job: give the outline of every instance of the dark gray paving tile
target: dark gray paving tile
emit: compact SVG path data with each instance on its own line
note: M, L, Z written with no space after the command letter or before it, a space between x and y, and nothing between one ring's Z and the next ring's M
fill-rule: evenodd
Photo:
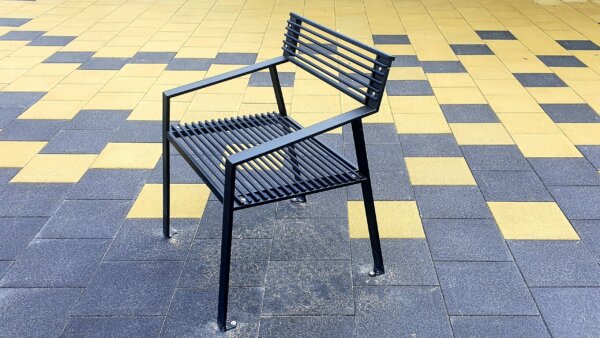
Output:
M45 225L37 236L39 238L113 238L116 234L133 202L125 200L65 200L58 209Z
M276 220L276 203L234 211L233 234L233 238L263 238L272 238ZM196 236L196 238L220 238L222 230L222 205L219 201L209 200L206 205ZM288 200L280 203L290 203Z
M586 158L530 158L529 160L533 168L544 184L549 185L600 185L600 176L597 171Z
M365 136L365 144L398 144L398 136L394 124L388 123L365 123L363 126L363 132ZM343 140L345 144L354 144L352 130L350 125L345 125L342 127L343 133ZM327 134L323 136L336 136ZM401 151L399 147L397 151Z
M269 72L257 72L252 74L251 74L249 82L249 87L272 87L271 77ZM278 75L281 87L293 87L295 78L295 72L278 72Z
M131 59L130 63L137 64L167 64L175 57L176 53L174 52L137 52Z
M415 186L414 191L420 214L422 218L491 218L491 214L487 205L482 195L477 186Z
M557 40L557 44L558 43L564 48L568 50L600 50L600 46L597 45L593 42L589 40Z
M541 338L550 337L541 316L452 316L450 318L455 337L460 338L469 338L482 337L493 338L516 337L522 337Z
M63 127L63 129L76 130L113 130L118 129L128 116L130 115L131 111L127 110L81 110L78 114Z
M452 337L451 327L446 313L441 292L439 287L417 287L411 286L397 287L388 286L384 287L361 287L356 289L355 294L356 311L355 320L355 337L405 337L409 336L426 337Z
M4 234L0 239L0 260L15 260L29 243L44 224L48 218L27 217L29 218L0 218L0 232Z
M20 168L0 168L0 187L5 184L9 182L20 170Z
M583 155L596 169L600 171L600 146L597 146L592 145L588 146L579 146L577 147Z
M190 71L194 70L205 71L209 69L211 64L213 63L213 59L203 58L173 58L169 63L165 70L178 71L178 70L183 71Z
M597 336L600 331L600 288L532 288L532 292L540 311L551 334L555 337L590 337Z
M352 257L354 285L438 285L437 279L427 243L424 239L382 239L381 243L385 269L385 274L373 278L368 276L369 271L373 270L373 262L372 253L369 240L354 239L351 241L352 247Z
M204 290L177 289L168 315L160 337L257 337L260 317L260 308L264 290L260 288L231 288L229 298L228 319L237 321L237 327L226 334L220 332L216 323L217 309L217 289Z
M43 31L21 31L13 30L15 31L10 31L0 36L0 40L21 41L29 41L33 40L47 32Z
M305 262L283 261L274 261L270 262L267 274L265 293L262 315L354 315L351 269L349 261L335 260L337 261L309 261Z
M101 338L105 337L120 338L143 337L158 337L164 318L159 316L146 316L142 317L71 317L63 331L60 337L88 337Z
M343 189L336 189L309 195L306 203L298 203L287 201L277 202L277 218L318 218L335 217L333 218L347 217L347 204L346 195Z
M423 225L430 248L433 259L437 261L512 261L512 257L500 232L494 220L490 219L423 219Z
M536 56L548 67L586 67L586 65L574 56L570 55L540 55Z
M21 108L0 108L0 136L2 133L2 129L4 128L11 123L27 109Z
M386 89L388 96L425 96L434 95L431 86L427 80L389 80L386 85Z
M572 123L595 122L600 122L600 117L593 108L586 104L542 104L540 105L553 121L557 123Z
M401 172L406 172L406 167L400 144L368 144L366 145L369 168L371 172L376 172L394 170ZM346 157L357 164L355 146L347 143L345 146L345 153Z
M443 104L441 108L447 121L450 123L476 123L499 122L498 118L492 109L488 104Z
M32 20L31 18L0 18L0 26L9 27L18 27Z
M202 181L196 173L181 155L171 155L170 168L170 176L172 184L178 184L180 183L185 184L202 183ZM147 183L162 183L163 178L162 175L163 158L161 157L155 168L151 172L147 180Z
M392 63L392 67L420 67L421 65L416 55L397 55L396 54L395 59Z
M425 73L466 73L466 70L460 61L422 61L421 64L423 69Z
M513 74L520 83L525 87L567 87L566 83L563 82L556 74L552 73L515 73Z
M0 279L2 279L6 273L13 263L12 261L0 261Z
M453 135L451 134L403 134L398 136L402 146L402 150L405 157L451 157L462 156L462 153Z
M132 261L137 260L148 261L177 260L185 260L193 239L198 224L197 220L184 219L182 220L178 219L172 220L171 226L177 230L177 234L169 240L165 239L162 234L162 219L126 219L123 223L109 250L104 259L105 261L112 260L128 260Z
M52 154L98 154L102 151L109 141L111 137L112 131L100 130L61 130L56 134L42 150L41 153Z
M534 171L472 171L478 185L487 201L518 201L522 202L545 201L551 201L553 200L547 190Z
M377 171L370 173L373 196L375 200L382 201L386 200L389 201L414 200L414 196L408 175L405 170L400 171L396 170ZM362 190L360 184L358 184L347 187L348 196L348 200L363 200Z
M436 262L435 265L442 288L449 315L537 315L538 311L529 291L514 262Z
M244 65L248 65L256 63L257 53L218 53L214 60L214 64L225 64Z
M600 267L591 253L581 241L508 241L512 253L528 286L533 287L542 287L553 286L557 287L574 286L600 286Z
M47 93L43 92L8 92L0 92L0 108L23 108L23 111L30 107L39 100Z
M482 40L516 40L515 36L509 31L491 30L477 30L476 32Z
M22 288L18 289L0 288L0 331L4 337L57 337L61 332L68 318L69 310L81 294L81 289L59 288Z
M149 172L148 170L134 170L112 169L89 169L68 194L68 199L135 199L142 187Z
M600 208L597 207L600 205L600 186L550 186L548 189L562 210L569 219L600 219Z
M34 239L28 247L24 250L10 270L0 282L0 287L85 287L87 283L110 244L110 240L100 239Z
M40 36L26 45L31 46L65 46L77 37L75 36Z
M348 220L345 218L308 218L304 219L281 219L277 220L273 238L270 260L305 260L328 259L350 259L350 243L348 231Z
M56 52L42 62L45 63L83 63L89 60L96 52L85 52L87 51L79 52L64 52L60 51Z
M259 337L264 338L280 337L295 338L309 337L318 338L342 338L351 337L353 333L354 321L352 316L305 316L301 317L265 317L261 319Z
M42 120L16 119L7 125L6 128L0 131L0 140L38 141L47 141L53 138L68 121L62 120Z
M131 142L154 143L160 143L162 139L161 126L161 121L135 121L125 120L111 137L111 142Z
M373 40L374 44L396 44L405 45L410 44L410 41L407 35L372 35Z
M452 44L450 46L456 55L495 55L492 51L487 45L483 44Z
M171 262L105 262L101 263L77 305L72 312L73 315L97 316L134 315L165 315L179 276L183 262L169 261Z
M72 186L71 184L49 184L27 183L9 183L0 188L0 194L3 198L3 203L0 203L0 216L10 217L27 216L31 217L38 216L50 216L58 207Z
M532 170L527 160L516 146L512 145L495 145L489 146L474 145L470 146L461 146L461 149L466 160L471 170Z
M571 222L574 227L582 240L590 251L594 254L597 261L600 262L600 220L577 220Z
M78 69L83 70L119 70L126 64L131 60L129 58L107 57L91 57L91 58L82 63Z

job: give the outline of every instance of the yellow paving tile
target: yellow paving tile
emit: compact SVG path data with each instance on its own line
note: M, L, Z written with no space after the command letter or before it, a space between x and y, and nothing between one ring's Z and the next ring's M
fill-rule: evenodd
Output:
M3 91L17 91L40 92L46 92L53 88L56 84L60 82L63 78L62 76L21 76L6 87Z
M511 136L525 157L581 157L583 156L568 138L563 133L558 133L556 134L514 134Z
M116 169L153 169L156 165L162 153L162 145L159 143L108 143L91 166L93 168Z
M136 107L128 117L127 120L157 121L162 121L162 103L155 101L141 101ZM172 102L170 110L171 121L176 121L181 120L186 112L190 102Z
M535 100L531 96L527 94L528 95L486 95L486 98L493 110L497 113L512 113L535 112L543 112L543 110Z
M388 98L390 105L393 114L419 114L442 113L442 111L438 103L438 102L434 96L389 96Z
M171 192L170 208L171 218L200 218L203 213L211 191L204 184L172 184L170 188ZM129 218L162 218L162 203L162 184L146 184L135 201L127 216Z
M160 76L165 69L167 64L127 64L118 72L118 76L129 77L156 77Z
M71 100L80 101L86 101L91 99L99 92L103 85L93 84L59 84L52 89L44 96L44 100L54 101L55 100L62 101L60 100L67 101Z
M449 133L451 132L449 127L442 113L437 114L394 114L393 116L396 129L399 134L426 134Z
M38 152L44 148L47 142L28 141L0 141L0 168L13 168L22 167L26 165Z
M28 76L58 76L62 77L66 76L78 68L81 65L78 63L42 63L35 66L25 74Z
M380 238L425 238L425 236L417 207L416 202L412 201L375 201L375 207L377 218ZM364 203L361 201L348 201L348 214L350 238L369 238L368 228L365 214Z
M552 202L487 202L504 238L508 240L579 240L579 237L569 222L556 203Z
M391 67L388 77L388 80L426 80L427 77L421 67Z
M501 123L449 123L450 127L459 145L503 145L514 144L506 130Z
M241 104L243 96L242 94L215 94L199 93L195 95L190 104L189 109L193 110L212 111L228 111L237 112Z
M100 92L93 97L85 106L85 109L108 110L130 110L134 109L143 96L143 93L106 93Z
M560 133L560 130L548 115L544 113L499 113L497 115L507 131L511 134L553 134Z
M75 70L66 77L61 83L84 84L106 84L118 71L96 70Z
M42 100L37 102L17 118L20 119L71 119L83 108L87 101L50 101Z
M571 88L565 87L556 87L542 88L538 87L534 88L533 87L527 89L529 92L538 103L545 104L556 104L579 103L584 103L584 100L576 93Z
M457 74L435 73L431 73L426 75L432 87L474 87L476 86L469 74L463 73Z
M88 169L95 159L97 155L93 154L38 154L22 168L11 181L17 183L74 183L78 182Z
M339 96L302 96L294 95L292 102L292 112L305 113L341 113L341 109L340 100Z
M474 87L454 88L437 88L433 88L436 98L440 104L487 104L486 100L478 89Z
M114 93L146 93L155 81L155 78L151 77L128 77L116 76L109 81L102 89L101 92Z
M405 159L411 183L414 185L474 185L476 184L471 172L464 158L460 157L406 157Z
M328 84L323 82L323 81L312 78L313 79L299 79L294 81L294 95L317 95L321 96L326 95L339 96L339 90Z
M578 145L600 145L600 123L558 123L557 124L563 132L569 139L573 144Z

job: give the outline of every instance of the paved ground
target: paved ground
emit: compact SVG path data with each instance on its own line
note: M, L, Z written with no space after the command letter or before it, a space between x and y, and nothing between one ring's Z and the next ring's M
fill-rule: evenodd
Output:
M374 279L367 276L371 262L359 190L350 188L311 196L304 207L284 202L240 212L236 217L230 316L241 324L229 336L294 337L497 337L600 337L600 139L600 7L597 1L442 1L297 1L239 0L207 1L45 0L34 2L1 0L0 11L0 337L98 336L103 337L206 337L216 335L216 291L218 268L220 206L179 156L174 155L173 192L180 203L172 208L179 234L168 242L161 237L160 166L160 99L163 90L279 55L285 19L293 10L397 56L381 111L367 120L366 132L387 273ZM172 119L187 121L275 110L274 99L266 72L175 100ZM352 107L350 100L287 64L279 70L292 117L308 125ZM345 127L323 137L334 147L352 156L349 131Z

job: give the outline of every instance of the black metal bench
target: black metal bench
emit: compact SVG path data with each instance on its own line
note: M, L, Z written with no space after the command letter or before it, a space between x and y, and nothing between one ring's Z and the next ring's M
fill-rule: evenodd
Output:
M235 326L236 322L226 322L229 285L233 211L287 199L304 203L306 195L357 183L361 183L375 268L369 274L373 276L385 273L380 244L361 119L378 112L393 57L296 14L291 13L286 29L282 56L220 75L163 92L163 235L170 239L170 143L176 148L223 205L223 214L218 314L217 323L222 332ZM172 125L170 121L170 100L175 97L258 71L269 69L279 112ZM361 103L360 107L305 128L287 115L276 66L287 62L292 63ZM316 136L349 123L351 123L358 165L352 163L320 141Z

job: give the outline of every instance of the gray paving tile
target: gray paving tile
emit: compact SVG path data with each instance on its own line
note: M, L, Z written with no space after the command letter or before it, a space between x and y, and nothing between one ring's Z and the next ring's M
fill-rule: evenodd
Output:
M529 160L533 168L544 184L549 185L600 185L600 176L597 171L586 158L530 158Z
M401 171L395 170L388 170L384 171L377 171L370 173L373 196L375 200L382 201L386 200L389 201L414 200L414 196L408 175L405 170ZM347 187L348 196L348 200L363 200L362 190L360 183Z
M563 82L556 74L552 73L514 73L515 78L525 87L567 87L566 83Z
M264 338L276 337L299 338L305 337L322 338L342 338L351 337L353 333L354 321L352 316L305 316L301 317L265 317L261 319L259 337Z
M492 51L487 45L483 44L451 44L450 46L456 55L495 55Z
M347 203L345 191L342 189L336 189L309 195L306 203L298 203L287 201L277 202L277 218L318 218L335 217L333 218L347 217Z
M244 65L248 65L256 63L257 53L218 53L214 60L214 64L225 64Z
M119 70L126 64L131 60L129 58L107 57L92 57L87 60L80 65L78 69L83 70Z
M500 232L494 220L490 219L423 219L423 225L430 248L433 260L440 261L512 261L512 257Z
M569 219L600 219L600 208L597 207L600 205L600 186L550 186L548 189L562 210Z
M24 216L29 217L42 216L50 216L58 207L72 186L71 184L54 184L22 183L9 183L0 188L0 194L3 198L3 203L0 203L0 216L11 217L15 217Z
M600 117L593 108L586 104L542 104L540 105L553 121L557 123L569 123L600 122Z
M356 311L355 320L355 337L405 337L409 336L426 337L452 337L451 327L446 313L441 292L439 287L419 287L411 286L397 287L388 286L384 287L360 287L356 289L355 294Z
M18 289L0 288L0 331L4 337L57 337L61 332L68 318L70 308L81 294L81 289L65 288L22 288Z
M11 123L27 109L21 108L0 108L0 136L2 133L2 129L4 128Z
M438 285L437 279L427 243L424 239L382 239L381 243L385 269L385 274L373 278L368 276L369 271L373 270L373 262L372 253L369 240L365 239L351 239L352 249L352 257L354 285Z
M75 36L40 36L26 45L31 46L65 46L77 37Z
M593 42L589 40L557 40L557 44L558 43L564 48L568 50L600 50L600 46L597 45Z
M26 218L0 218L0 232L4 234L4 236L0 237L0 260L15 260L34 237L47 220L47 218L28 217Z
M596 169L600 171L600 146L595 146L592 145L588 146L579 146L577 147L583 155Z
M112 169L89 169L68 194L68 199L135 199L144 184L145 179L149 172L148 170L134 170Z
M20 170L20 168L0 168L0 187L5 184L9 182Z
M0 279L2 279L13 263L12 261L0 261Z
M472 337L470 338L481 337L493 338L516 337L546 338L550 336L541 317L539 316L452 316L450 318L455 337L460 338Z
M334 260L336 261L309 261L305 262L283 261L274 261L270 262L267 274L265 293L262 315L353 315L354 311L351 270L349 261Z
M39 238L113 238L116 234L133 202L125 200L65 200L54 214L47 222L37 236Z
M254 238L260 239L268 238L272 238L276 220L276 205L275 203L234 211L233 234L233 238L243 238L247 239ZM220 238L222 230L222 205L219 201L209 200L207 203L197 231L196 238ZM291 202L281 202L285 204Z
M108 143L111 137L112 131L100 130L61 130L54 136L42 150L41 153L50 154L99 154Z
M488 207L482 195L477 186L415 186L414 191L420 214L422 218L490 218L492 217Z
M213 62L213 59L203 58L173 58L169 63L165 70L176 71L191 71L195 70L204 71L208 70Z
M492 145L490 146L476 145L460 147L466 160L471 170L532 170L527 160L516 146L512 145Z
M56 135L67 122L64 120L42 120L16 119L7 125L0 133L0 140L38 141L48 141Z
M576 230L582 240L590 251L594 254L597 261L600 262L600 220L576 220L571 222L573 226Z
M18 31L14 30L6 33L0 36L0 40L17 41L29 41L33 40L47 32L43 31Z
M574 56L570 55L540 55L536 56L548 67L586 67L586 65Z
M60 51L56 52L43 61L43 63L83 63L89 60L96 52L89 52L85 51L79 52L67 52Z
M197 220L183 219L176 219L171 221L171 226L176 229L178 233L172 239L168 240L163 237L162 230L162 219L126 219L123 223L111 246L104 259L105 261L112 260L128 260L132 261L139 260L144 261L181 260L185 260L193 239L198 224Z
M442 288L449 315L538 315L534 301L514 262L436 262L435 265Z
M462 156L462 153L453 135L451 134L403 134L398 136L402 147L402 151L405 157L451 157Z
M307 218L305 219L281 219L277 220L273 238L270 260L305 260L328 259L350 259L350 243L348 231L348 220L345 218Z
M130 62L134 64L167 64L175 57L176 53L174 52L137 52L132 58Z
M30 107L39 100L47 93L44 92L0 92L0 108L23 108L23 111Z
M31 18L0 18L0 26L9 27L18 27L32 20Z
M181 155L171 155L170 168L170 176L172 184L180 184L178 183L187 184L202 183L202 181L196 173ZM146 183L162 183L163 180L162 173L163 160L162 156L155 168L151 171Z
M141 315L162 315L166 314L183 262L102 262L84 292L79 302L73 310L72 315L96 316Z
M488 104L444 104L440 105L446 119L450 123L477 123L500 122L492 109Z
M425 96L434 95L433 91L430 84L427 80L389 80L386 85L386 89L388 96Z
M392 63L392 67L420 67L421 65L416 55L397 55Z
M373 40L374 44L396 44L405 45L410 44L410 41L407 35L372 35Z
M553 337L590 337L597 336L600 331L600 288L532 288L532 292L542 315L550 332Z
M111 142L131 142L154 143L160 143L162 139L161 121L137 121L125 120L111 137Z
M542 201L551 201L553 200L547 190L534 171L481 171L473 171L474 177L486 200L487 201L519 201L523 202Z
M477 30L476 32L481 39L486 40L516 40L515 36L509 31L493 30Z
M393 170L401 172L406 172L406 167L401 147L397 144L368 144L366 145L369 168L371 172L377 172ZM354 163L357 163L356 156L355 146L347 143L344 148L346 157Z
M269 72L257 72L252 74L251 74L249 82L249 87L272 87L271 77ZM295 78L295 72L278 72L278 75L281 87L293 87Z
M78 114L63 127L63 129L76 130L113 130L118 129L128 116L130 115L131 111L127 110L81 110Z
M557 287L600 286L600 267L591 253L581 241L509 241L509 246L514 257L526 282L529 287L545 287L552 286Z
M217 311L217 289L204 290L177 289L160 337L256 337L258 333L261 301L264 292L263 288L231 288L229 297L228 320L234 320L238 323L236 328L226 334L220 332L216 323Z
M0 282L0 287L85 287L87 283L110 244L110 240L100 239L34 239L22 253L19 258Z
M398 135L394 125L390 123L365 123L363 126L363 132L365 136L365 144L399 144ZM354 144L352 130L350 125L345 125L342 127L343 133L343 140L345 144ZM337 136L327 134L325 136ZM397 151L401 151L399 147Z
M425 73L466 73L466 70L460 61L422 61L421 64L423 69Z
M119 338L146 337L158 337L164 318L159 316L145 316L143 317L71 317L63 331L60 337L69 338L79 337L100 338L106 337Z

